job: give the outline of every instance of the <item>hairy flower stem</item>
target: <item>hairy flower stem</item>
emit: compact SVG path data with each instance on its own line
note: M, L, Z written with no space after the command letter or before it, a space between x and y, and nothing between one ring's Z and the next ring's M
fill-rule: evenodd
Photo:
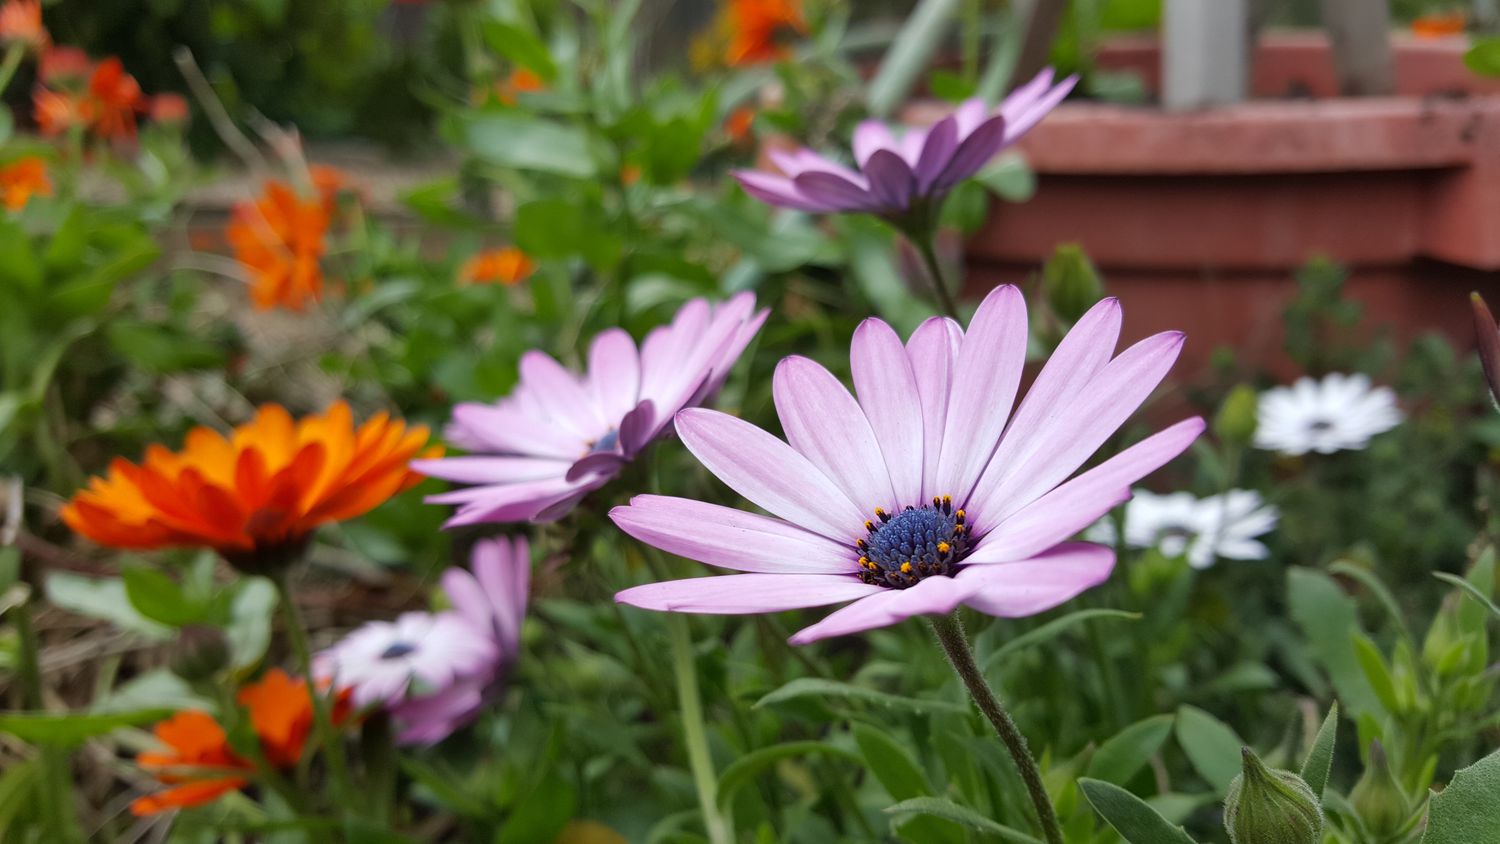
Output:
M673 664L688 760L698 797L706 831L711 844L732 844L734 839L727 820L720 812L717 804L716 779L709 751L691 644L690 633L687 620L678 614L668 614L671 636Z
M1063 844L1064 840L1056 814L1041 778L1039 767L1030 752L1025 738L1018 729L981 673L965 635L957 611L949 615L928 617L933 629L949 660L978 707L995 728L1019 770L1037 814L1041 828L1049 844Z
M320 692L313 674L311 654L305 624L293 598L284 570L271 578L276 587L287 628L288 638L294 654L299 672L306 682L314 713L314 731L323 750L329 773L332 795L339 806L347 808L356 805L348 800L353 794L344 752L333 725L328 697Z
M934 246L935 233L930 231L926 234L914 236L908 238L918 250L928 273L930 282L935 292L943 312L948 316L956 320L960 319L955 301L941 270Z

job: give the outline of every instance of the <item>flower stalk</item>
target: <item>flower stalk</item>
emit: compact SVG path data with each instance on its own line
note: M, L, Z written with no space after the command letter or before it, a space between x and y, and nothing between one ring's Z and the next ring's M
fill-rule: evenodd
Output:
M334 798L341 806L353 805L346 798L353 794L346 761L334 727L328 697L320 692L312 670L311 652L305 624L293 598L285 571L271 578L277 590L298 672L306 682L313 709L314 732L324 752Z
M929 617L929 621L950 662L978 707L993 726L1016 764L1037 814L1039 824L1048 844L1063 844L1064 840L1057 816L1043 783L1039 767L1030 752L1026 740L982 675L966 637L957 611L949 615Z
M721 814L717 803L716 778L709 750L687 619L674 613L669 619L674 673L676 677L678 699L688 759L707 834L711 844L732 844L734 839L727 818Z
M916 235L908 235L908 239L914 244L921 256L940 306L945 314L955 320L960 319L954 297L943 275L934 244L935 238L933 227L929 226L926 234Z

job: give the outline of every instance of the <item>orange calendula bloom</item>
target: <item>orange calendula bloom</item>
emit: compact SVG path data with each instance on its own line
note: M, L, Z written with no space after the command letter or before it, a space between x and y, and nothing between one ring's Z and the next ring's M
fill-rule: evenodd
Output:
M34 116L40 132L44 135L49 136L60 134L77 127L85 126L89 121L90 108L87 99L73 93L54 91L43 88L37 88L34 94Z
M41 55L38 67L38 78L43 84L51 86L66 86L80 84L89 77L93 70L93 63L82 49L72 46L53 46L44 50Z
M488 284L499 283L507 285L515 285L529 277L536 268L535 262L519 249L514 247L503 247L480 252L466 261L460 271L460 278L463 282L471 284Z
M750 140L754 120L756 113L752 107L742 106L733 110L726 119L724 126L726 134L734 144L741 145Z
M178 93L163 93L150 98L149 105L149 115L152 122L163 124L182 124L188 121L190 114L190 108L187 99Z
M531 93L545 90L547 86L544 80L531 70L524 68L517 68L511 72L505 80L496 84L495 90L499 101L507 105L516 106L520 93Z
M1467 22L1465 14L1461 11L1431 14L1422 16L1413 21L1410 28L1414 36L1421 38L1438 38L1462 34L1465 30Z
M25 156L0 168L0 198L6 209L13 212L24 208L33 195L51 196L52 185L48 176L45 160L38 156Z
M788 53L783 39L789 32L806 33L806 27L800 0L730 0L728 13L732 28L731 40L726 57L728 63L733 66L752 64L780 59Z
M340 400L323 413L295 420L278 404L263 405L253 420L234 429L228 437L206 427L193 429L179 453L153 444L139 465L117 457L104 477L94 477L60 512L69 528L101 545L119 548L207 547L214 550L239 569L251 573L271 573L295 556L318 526L360 516L421 479L407 468L410 460L442 451L426 448L429 432L423 425L410 427L381 413L356 428L348 405Z
M146 110L148 104L138 82L124 70L123 65L118 58L111 57L100 62L95 68L89 80L88 99L92 106L91 127L98 136L108 139L133 138L136 131L136 115Z
M140 767L153 773L159 781L173 787L135 800L129 808L137 816L204 804L245 786L255 767L232 751L224 728L205 712L187 710L157 724L153 732L165 751L140 753L135 760ZM238 703L245 709L266 761L274 768L286 771L299 763L315 716L305 680L295 680L279 668L272 668L257 682L246 686L238 693ZM349 709L348 695L344 692L335 703L333 719L336 724L346 719Z
M301 198L291 186L275 180L265 183L263 197L252 202L242 202L235 206L226 234L238 260L250 270L251 297L256 309L266 310L279 306L295 311L302 311L309 302L321 299L324 280L321 265L331 214L332 192L326 190L316 199Z
M42 12L40 0L7 0L0 8L0 40L9 43L22 43L34 50L40 50L46 48L50 42L50 37L42 22Z

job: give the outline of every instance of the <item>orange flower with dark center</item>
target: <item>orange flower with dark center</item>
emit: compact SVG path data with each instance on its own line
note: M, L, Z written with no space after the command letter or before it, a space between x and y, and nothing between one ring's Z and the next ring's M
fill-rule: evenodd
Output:
M381 413L356 428L349 407L340 400L323 413L295 420L279 404L264 405L252 421L234 429L228 437L206 427L192 430L179 453L153 444L139 465L116 457L105 476L95 477L61 510L61 518L76 532L103 546L131 549L202 547L213 549L239 569L250 573L271 573L297 555L318 526L360 516L421 479L406 467L412 459L440 452L439 448L426 449L428 430L422 426L408 426Z
M8 0L0 8L0 40L9 43L21 43L33 50L41 50L47 47L50 42L49 34L43 25L40 0Z
M732 29L731 40L726 57L728 64L736 66L776 60L785 57L788 51L784 42L787 35L806 33L806 27L800 0L730 0L728 14Z
M321 299L324 280L321 265L332 208L332 188L320 189L320 197L313 199L301 198L289 185L275 180L266 182L261 199L236 204L226 234L238 261L250 271L251 297L256 309L265 310L278 306L295 311L303 310L307 303Z
M1413 21L1410 28L1413 35L1420 38L1438 38L1462 34L1465 30L1467 22L1465 13L1459 10L1445 13L1435 13L1422 16Z
M88 101L83 97L72 93L55 91L38 87L34 93L34 117L42 134L48 136L57 135L88 124L91 111Z
M134 138L136 130L136 116L147 108L147 102L137 81L125 71L120 59L112 57L99 62L89 79L88 98L92 105L91 127L98 136L108 139Z
M536 263L516 247L504 247L480 252L465 262L460 272L460 280L470 284L488 284L499 283L507 285L515 285L529 277L536 268Z
M505 80L496 84L495 88L497 97L504 104L513 106L517 104L520 94L538 92L546 89L546 82L538 75L527 68L517 68L511 72Z
M44 159L38 156L25 156L0 168L0 197L6 209L13 212L24 208L33 195L51 196L52 185L49 179Z
M172 788L136 799L129 808L137 816L209 803L227 792L243 788L254 771L253 764L234 753L222 726L205 712L187 710L157 724L153 732L166 751L138 753L136 764ZM278 770L294 768L300 761L315 716L305 680L295 680L280 669L272 668L257 682L243 687L236 698L245 712L267 763ZM335 703L333 718L335 725L345 720L349 711L348 695L344 692Z

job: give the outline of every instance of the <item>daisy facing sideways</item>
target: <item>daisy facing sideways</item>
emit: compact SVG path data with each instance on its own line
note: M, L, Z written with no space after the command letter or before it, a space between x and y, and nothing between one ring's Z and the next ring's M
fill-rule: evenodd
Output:
M1269 556L1269 550L1258 538L1274 529L1279 519L1278 509L1266 503L1257 491L1237 489L1200 499L1185 491L1161 495L1138 489L1124 508L1125 544L1137 548L1156 548L1169 557L1184 556L1194 569L1210 568L1219 558L1239 560L1261 560ZM1115 525L1106 518L1088 531L1087 539L1106 544L1114 544L1116 537Z
M1373 387L1369 378L1362 374L1332 373L1319 380L1303 376L1290 386L1270 389L1261 395L1258 408L1258 423L1254 443L1259 448L1296 456L1314 452L1327 454L1342 450L1363 450L1371 438L1396 427L1402 419L1394 391L1387 387Z
M1122 321L1119 302L1107 298L1090 310L1064 339L1023 400L1015 404L1027 347L1027 310L1019 289L1005 285L984 299L966 332L952 319L930 318L904 345L890 325L868 318L854 334L850 359L857 399L824 367L795 355L780 362L772 391L787 441L727 414L698 408L681 412L675 425L686 446L716 477L771 516L680 498L644 494L610 514L625 533L670 553L743 573L646 584L618 593L619 602L654 610L730 614L771 612L852 602L791 637L795 645L888 625L915 615L948 613L961 603L995 616L1026 616L1057 606L1109 577L1115 554L1104 546L1066 541L1130 496L1130 486L1183 451L1203 431L1202 419L1185 419L1079 474L1074 474L1156 388L1178 356L1183 337L1178 331L1156 335L1113 355Z

